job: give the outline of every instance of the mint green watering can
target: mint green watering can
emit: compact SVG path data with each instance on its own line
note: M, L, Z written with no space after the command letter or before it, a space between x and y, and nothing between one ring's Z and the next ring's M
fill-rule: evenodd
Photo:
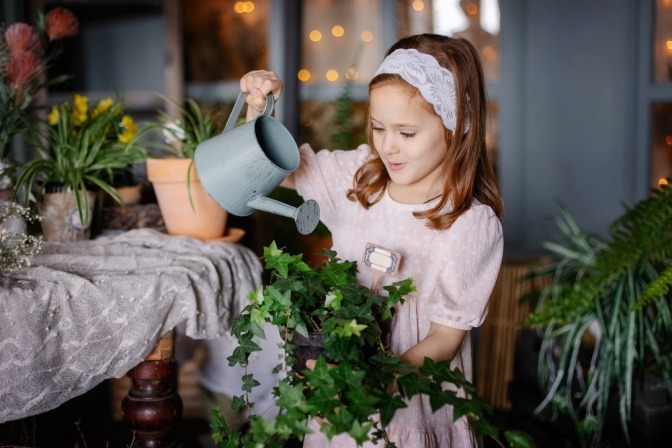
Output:
M246 94L242 92L238 97L222 133L199 144L195 152L194 161L197 174L206 191L219 205L230 213L237 216L247 216L257 209L293 219L300 234L310 234L319 223L319 206L315 200L307 200L297 208L267 197L290 174L298 168L300 161L299 150L290 132L278 121L270 115L274 106L274 99L272 95L266 96L266 106L262 114L251 121L234 127L245 101Z

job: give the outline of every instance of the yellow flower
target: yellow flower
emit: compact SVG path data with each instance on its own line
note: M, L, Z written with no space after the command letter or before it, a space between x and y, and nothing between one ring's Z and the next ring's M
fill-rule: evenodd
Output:
M137 126L134 121L132 117L128 115L123 115L121 122L121 127L125 130L119 137L119 141L122 143L129 143L137 133Z
M114 104L114 102L112 98L108 97L98 102L92 113L92 118L95 118L107 112Z
M88 116L88 98L79 94L75 94L73 98L73 106L72 115L73 121L75 125L80 125L84 124L87 120Z
M53 106L48 116L48 122L50 126L54 126L58 123L59 117L59 109L55 106Z

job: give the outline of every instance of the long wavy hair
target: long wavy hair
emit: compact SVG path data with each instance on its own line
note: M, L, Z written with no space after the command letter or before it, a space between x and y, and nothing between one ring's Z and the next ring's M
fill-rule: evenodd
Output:
M428 220L427 227L439 230L448 229L470 206L473 198L490 207L501 220L503 212L503 204L494 170L488 158L485 142L486 114L487 101L482 67L477 52L471 43L464 39L432 34L423 34L406 37L400 40L387 51L386 56L398 49L413 49L432 56L454 76L457 106L457 121L455 133L445 128L447 152L442 164L447 175L441 198L436 206L426 211L414 212L415 217ZM382 198L390 178L373 144L371 124L369 119L367 134L374 156L357 170L353 182L353 188L348 191L348 198L359 203L368 209ZM380 74L369 82L369 92L378 87L394 84L410 89L414 95L420 95L419 91L395 74ZM443 210L447 202L452 205L447 213ZM427 102L428 110L436 114L432 106ZM468 131L464 131L468 119Z

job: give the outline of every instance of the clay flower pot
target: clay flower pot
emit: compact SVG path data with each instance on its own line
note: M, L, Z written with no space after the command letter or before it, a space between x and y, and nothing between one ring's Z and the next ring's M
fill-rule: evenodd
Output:
M191 159L185 158L148 158L146 162L148 180L152 182L162 216L164 220L167 234L189 236L205 240L219 238L225 235L228 213L211 198L202 186L197 175Z

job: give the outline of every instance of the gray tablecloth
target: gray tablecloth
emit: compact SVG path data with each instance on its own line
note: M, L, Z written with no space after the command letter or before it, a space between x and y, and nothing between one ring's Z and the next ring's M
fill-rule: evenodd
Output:
M105 379L123 376L149 354L159 337L185 320L186 334L195 339L213 339L229 329L230 319L238 314L248 301L248 295L260 282L262 267L254 253L242 246L228 243L204 243L192 238L171 236L149 229L141 229L84 242L61 244L47 243L33 265L14 275L0 273L0 422L22 418L47 411L91 389Z

